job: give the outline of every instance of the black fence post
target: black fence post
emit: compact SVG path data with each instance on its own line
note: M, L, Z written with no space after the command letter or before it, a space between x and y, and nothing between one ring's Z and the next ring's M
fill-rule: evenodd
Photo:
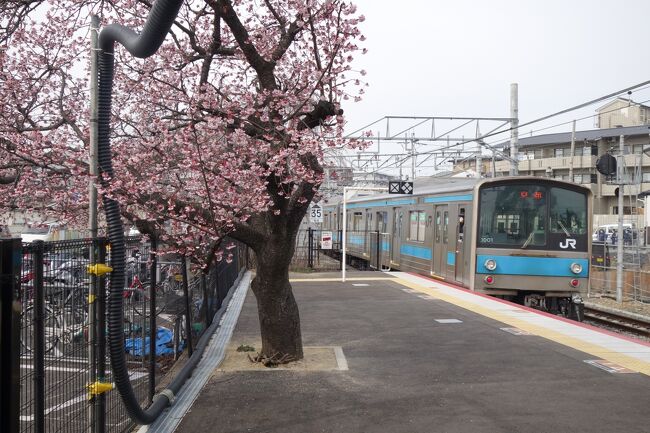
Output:
M214 264L214 292L216 295L216 306L214 309L214 314L220 308L223 300L221 296L220 283L220 273L221 261L219 261Z
M150 252L151 264L149 297L150 295L150 306L149 310L150 314L150 324L149 359L148 396L150 402L153 402L153 398L155 393L155 383L156 351L157 323L156 325L156 303L157 267L157 240L155 236L152 236L150 242Z
M97 346L96 353L96 368L97 380L102 383L106 382L106 282L106 276L101 276L93 275L92 278L96 278L96 305L96 342ZM96 396L95 408L96 412L95 421L97 426L96 433L104 433L106 429L106 397L105 393L101 393ZM106 258L107 240L103 238L94 239L93 247L97 249L96 255L97 259L97 263L106 264Z
M192 340L191 315L190 304L188 283L187 266L186 257L184 254L182 257L181 266L183 285L183 290L185 301L185 317L186 334L188 352L188 356L192 356L193 353Z
M35 241L32 245L33 282L34 298L33 302L34 316L33 330L34 334L34 350L33 354L34 376L34 425L36 433L45 433L45 329L44 316L44 282L43 275L44 245L43 241Z
M15 433L19 432L20 390L20 337L21 315L20 284L20 275L22 252L21 239L2 239L0 243L0 392L0 432Z
M308 229L308 267L313 270L313 230L310 226Z
M205 270L201 274L200 279L201 277L201 287L203 294L203 308L205 312L205 330L211 325L212 319L209 297L207 281Z

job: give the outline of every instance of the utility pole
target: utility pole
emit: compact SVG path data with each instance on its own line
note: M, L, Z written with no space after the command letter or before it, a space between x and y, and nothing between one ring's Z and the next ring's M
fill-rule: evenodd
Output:
M617 265L616 288L616 301L621 304L623 300L623 245L623 217L625 170L624 165L624 136L620 134L619 143L619 153L617 163L618 204L618 225L617 248Z
M510 154L511 159L510 176L516 176L519 174L518 167L518 156L517 152L518 140L518 83L512 83L511 86L510 98L511 114L511 127Z
M91 48L90 57L91 61L90 80L90 135L89 158L89 171L90 175L89 186L89 223L90 235L93 240L89 255L89 264L95 264L96 260L95 246L99 245L96 241L98 235L97 212L97 190L95 186L95 178L98 172L97 150L98 142L98 37L100 21L98 15L91 15ZM97 379L95 352L96 342L96 311L97 275L91 275L90 279L88 299L89 320L88 335L89 342L88 349L88 359L90 379L90 383L95 383ZM88 416L91 433L96 432L96 396L92 396L88 409Z
M570 161L569 164L569 180L573 182L573 169L574 165L575 145L575 134L576 122L577 121L573 120L572 134L571 139Z
M415 181L416 158L415 143L415 139L411 138L411 165L412 163L411 172L411 181Z

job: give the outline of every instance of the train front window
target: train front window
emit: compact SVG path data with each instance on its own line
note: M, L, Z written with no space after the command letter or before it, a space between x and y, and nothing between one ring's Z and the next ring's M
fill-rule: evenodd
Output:
M496 246L526 248L545 247L547 240L547 208L546 203L547 189L543 186L523 184L486 187L482 189L480 195L480 213L478 245L484 247L498 247Z
M589 233L588 220L587 195L583 192L563 188L554 187L550 188L549 207L549 216L550 220L548 241L550 249L561 251L579 251L586 252L588 249L588 241Z
M550 229L553 234L561 233L567 236L582 235L587 232L587 213L586 196L578 192L559 188L551 188L550 203Z

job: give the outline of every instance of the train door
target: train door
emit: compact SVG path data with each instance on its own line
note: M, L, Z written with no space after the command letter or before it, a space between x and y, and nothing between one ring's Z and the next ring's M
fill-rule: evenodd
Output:
M387 265L386 260L386 254L388 251L388 244L389 240L386 236L386 231L388 228L388 212L383 211L381 212L377 212L376 218L378 235L375 234L379 243L377 250L379 253L379 267Z
M366 209L365 218L365 230L363 234L364 243L363 248L363 254L366 256L370 256L371 246L371 236L372 238L371 232L373 229L373 214L371 209Z
M465 235L466 205L459 205L458 212L458 220L456 226L455 272L455 280L460 283L464 283L465 279L465 260L466 248Z
M399 265L400 261L401 231L402 233L402 213L400 208L393 208L393 222L392 239L390 253L390 262L395 265Z
M448 245L449 241L448 236L449 211L447 205L439 205L434 207L434 234L433 257L433 273L446 279L447 273L447 259Z

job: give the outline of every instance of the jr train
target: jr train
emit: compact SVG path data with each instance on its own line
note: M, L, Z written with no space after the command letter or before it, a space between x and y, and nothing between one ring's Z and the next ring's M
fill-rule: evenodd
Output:
M365 261L371 266L419 273L479 292L515 301L525 305L580 320L583 315L581 292L586 292L590 283L590 276L592 195L589 189L575 184L539 177L509 177L485 179L444 179L426 182L416 181L413 195L396 195L386 194L356 197L347 201L347 253L354 261ZM341 235L342 223L342 208L340 203L327 203L323 208L323 229L332 231L336 242Z

